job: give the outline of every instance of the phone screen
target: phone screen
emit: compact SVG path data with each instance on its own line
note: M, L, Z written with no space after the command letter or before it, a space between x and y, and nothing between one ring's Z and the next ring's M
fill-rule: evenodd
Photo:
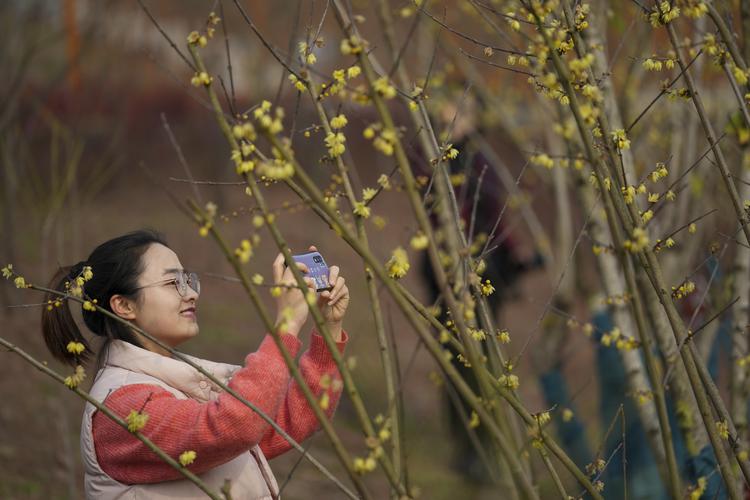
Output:
M324 259L320 253L316 251L292 256L295 261L303 263L308 267L309 271L308 277L312 278L314 282L316 291L330 290L332 287L329 282L329 269Z

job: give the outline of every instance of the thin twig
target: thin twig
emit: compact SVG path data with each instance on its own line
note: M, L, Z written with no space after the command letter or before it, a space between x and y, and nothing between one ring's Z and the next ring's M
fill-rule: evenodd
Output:
M168 136L171 143L175 151L179 161L191 185L194 194L199 203L203 206L203 200L197 185L194 181L191 170L183 153L182 149L176 139L167 120L165 113L163 111L160 115L163 127Z
M166 33L145 5L142 0L137 0L140 6L160 33L167 41L170 45L184 62L195 72L196 71L195 67L183 53Z

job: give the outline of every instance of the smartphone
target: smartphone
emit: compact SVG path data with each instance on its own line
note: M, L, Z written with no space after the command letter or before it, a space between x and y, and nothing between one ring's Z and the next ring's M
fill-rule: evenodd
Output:
M333 288L329 281L329 269L324 259L320 253L316 251L305 253L291 256L296 262L300 262L304 264L308 267L309 271L308 277L312 278L314 282L316 292L327 290L331 290Z

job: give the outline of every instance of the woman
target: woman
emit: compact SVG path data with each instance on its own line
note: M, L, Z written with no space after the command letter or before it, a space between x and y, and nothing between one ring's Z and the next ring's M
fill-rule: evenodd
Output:
M228 478L231 482L233 499L278 499L278 487L266 461L290 449L290 445L256 413L209 381L206 377L130 327L103 314L82 308L83 318L89 330L104 340L97 362L97 374L90 393L124 420L133 411L149 416L140 431L175 460L186 451L194 452L194 460L187 467L218 493ZM59 272L51 286L60 292L75 286L77 276L82 278L84 296L173 348L198 334L196 307L201 285L196 274L185 271L179 259L158 233L138 231L107 241L95 249L86 261ZM85 498L205 498L205 494L128 432L87 402L82 421L81 446L85 470ZM318 428L318 423L298 386L292 379L274 340L267 334L256 351L248 354L242 367L189 357L271 417L298 442L306 439ZM47 346L55 357L74 366L90 357L89 344L79 331L67 306L47 308L43 314L43 332ZM327 413L331 417L340 397L340 376L320 334L313 332L309 349L300 357L299 366L304 379L319 398L327 391L329 402ZM277 325L285 324L281 340L293 357L301 346L298 335L308 316L308 306L301 290L285 287L276 299ZM331 266L329 278L333 288L320 294L318 304L341 353L348 338L340 326L349 302L348 289L336 266ZM281 253L272 265L275 284L295 284ZM67 351L69 342L80 342L87 348L80 356Z

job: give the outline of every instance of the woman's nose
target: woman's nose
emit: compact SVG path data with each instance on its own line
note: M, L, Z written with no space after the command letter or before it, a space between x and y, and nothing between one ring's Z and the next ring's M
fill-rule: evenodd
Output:
M190 286L186 286L186 292L183 298L187 301L195 301L199 297L199 293Z

